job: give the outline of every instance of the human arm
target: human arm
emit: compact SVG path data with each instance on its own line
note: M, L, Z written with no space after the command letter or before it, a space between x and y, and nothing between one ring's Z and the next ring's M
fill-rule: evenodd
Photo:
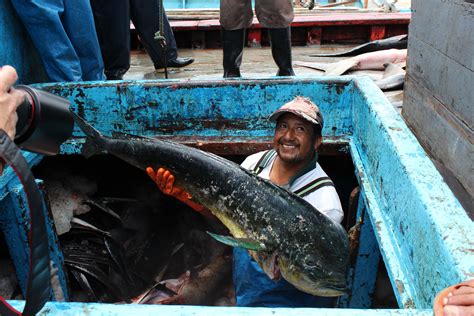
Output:
M174 185L175 177L170 171L163 168L159 168L156 173L152 167L147 167L146 171L148 175L156 184L160 191L167 195L172 196L191 207L191 208L207 217L213 217L209 210L208 210L203 206L196 202L192 200L192 195L183 189Z
M13 140L16 132L16 124L18 119L16 111L18 107L24 99L24 94L18 90L16 90L12 87L18 78L16 71L12 66L4 66L0 68L0 129L6 132L9 137ZM3 161L0 164L0 175L3 170Z

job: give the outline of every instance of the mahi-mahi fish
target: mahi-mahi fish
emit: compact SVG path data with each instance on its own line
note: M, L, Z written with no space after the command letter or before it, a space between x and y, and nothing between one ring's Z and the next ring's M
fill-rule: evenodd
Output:
M307 62L295 61L294 64L297 65L321 70L325 70L325 75L332 76L339 76L350 70L384 70L384 64L406 65L407 49L390 49L386 50L373 52L363 54L336 62L331 63L311 62Z
M346 287L346 275L349 263L348 237L343 227L315 209L312 205L294 194L263 179L234 163L216 155L170 141L144 137L124 136L115 138L104 136L81 118L74 114L76 122L88 137L83 149L92 154L94 147L96 152L108 152L143 170L150 166L154 168L164 167L175 175L176 184L192 194L192 199L209 209L229 230L233 237L210 234L215 238L228 244L246 248L270 278L275 279L282 277L297 288L305 292L321 296L338 296L344 294Z

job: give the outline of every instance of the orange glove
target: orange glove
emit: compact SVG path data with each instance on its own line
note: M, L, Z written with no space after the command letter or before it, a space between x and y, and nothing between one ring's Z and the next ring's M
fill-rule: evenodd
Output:
M175 178L170 171L163 168L159 168L155 174L155 172L152 167L147 167L146 171L150 178L155 182L158 187L163 193L174 197L182 202L183 202L198 212L202 212L206 209L203 206L191 200L192 198L191 194L181 188L174 186L174 182Z

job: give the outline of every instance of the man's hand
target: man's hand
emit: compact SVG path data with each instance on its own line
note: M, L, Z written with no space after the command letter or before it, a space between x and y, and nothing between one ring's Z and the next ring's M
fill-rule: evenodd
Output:
M198 212L202 212L205 208L201 205L191 200L193 196L184 190L184 189L174 186L174 181L175 179L171 172L163 168L159 168L156 173L151 167L147 167L146 171L150 178L155 182L158 187L163 193L174 197L179 200L183 202Z
M16 130L16 125L18 118L16 111L18 107L23 101L25 97L23 93L13 88L12 87L18 78L16 71L12 66L4 66L0 68L0 129L4 130L12 140L14 139Z
M12 88L12 87L18 78L16 71L13 67L7 65L7 66L0 67L0 129L6 132L9 137L14 141L16 130L16 126L18 118L16 110L23 101L25 97L23 93ZM4 163L0 158L0 175L3 171Z

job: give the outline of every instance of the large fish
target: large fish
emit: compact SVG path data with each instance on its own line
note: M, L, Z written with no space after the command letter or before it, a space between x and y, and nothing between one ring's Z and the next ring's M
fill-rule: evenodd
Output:
M392 64L404 66L406 63L407 53L407 49L402 49L400 50L394 49L367 53L332 63L308 62L295 61L294 64L297 65L321 70L325 70L325 75L334 76L339 76L350 70L384 70L384 64Z
M308 56L315 57L332 57L353 56L365 53L383 50L392 49L407 49L408 36L405 34L391 37L384 39L372 41L358 46L346 51L338 53L318 54L312 54Z
M108 152L143 170L148 166L168 168L175 176L176 184L190 193L195 201L205 206L226 226L234 237L215 236L215 238L229 244L249 249L252 256L272 279L280 275L297 288L308 293L323 296L339 296L346 291L346 274L349 262L349 252L347 235L343 227L318 211L310 204L301 198L255 175L236 164L216 155L180 144L164 140L127 136L113 138L104 136L78 116L74 115L76 122L88 137L84 149L90 146L100 152Z

